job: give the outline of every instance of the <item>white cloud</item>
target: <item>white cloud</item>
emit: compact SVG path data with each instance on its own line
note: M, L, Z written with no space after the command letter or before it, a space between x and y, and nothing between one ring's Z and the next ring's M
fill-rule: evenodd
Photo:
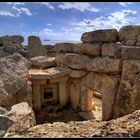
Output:
M76 28L74 29L77 29L82 32L83 30L86 31L90 31L99 29L114 28L118 29L119 31L119 28L125 25L127 25L131 23L135 24L133 22L133 18L135 17L137 13L136 11L127 10L123 10L121 11L120 11L112 13L109 15L105 17L104 16L98 17L94 19L84 19L81 21L77 23L72 23L70 24Z
M22 8L18 8L14 6L13 5L12 9L17 11L18 13L17 12L16 16L20 16L23 12L24 13L29 16L33 16L32 15L31 11L27 8L23 7Z
M36 2L36 4L44 5L48 7L48 8L53 10L54 8L54 6L51 6L53 5L48 2Z
M89 11L93 12L97 12L100 10L94 7L89 3L81 2L66 2L65 4L65 2L61 4L57 7L63 9L63 10L67 9L71 9L78 10L82 12L86 10Z
M128 5L134 4L131 2L119 2L119 4L125 7Z
M52 26L52 24L50 23L48 23L45 25Z
M12 5L10 4L17 5L25 5L25 3L23 2L5 2L5 4L7 4Z
M9 12L5 11L0 11L0 16L8 16L15 17L15 15Z

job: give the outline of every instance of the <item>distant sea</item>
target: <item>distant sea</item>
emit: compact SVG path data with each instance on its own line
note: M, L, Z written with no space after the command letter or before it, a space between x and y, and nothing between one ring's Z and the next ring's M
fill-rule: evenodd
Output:
M81 41L67 40L44 40L46 41L42 40L41 41L43 45L55 45L57 43L81 43ZM28 44L26 40L23 44L26 45Z
M77 41L69 40L49 40L45 41L42 41L43 46L44 45L48 44L51 45L55 45L57 43L81 43L81 41Z

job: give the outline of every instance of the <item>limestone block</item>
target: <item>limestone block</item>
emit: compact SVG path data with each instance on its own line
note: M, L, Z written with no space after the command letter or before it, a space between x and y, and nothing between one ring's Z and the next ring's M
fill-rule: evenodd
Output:
M67 101L67 95L66 90L67 92L66 87L66 82L64 81L60 82L59 83L59 95L60 105L62 106L66 105Z
M69 73L69 77L74 78L80 78L86 75L86 71L80 70L72 70L70 74Z
M90 62L87 61L87 65L86 66L88 67L86 67L88 71L92 71L100 73L110 73L117 74L121 72L121 59L114 59L106 57L98 57L100 58L96 58L94 59Z
M80 92L81 94L80 89L80 80L76 79L72 80L72 79L68 82L71 82L69 84L70 88L69 86L69 91L70 93L69 94L72 108L75 109L77 109L79 105L80 99Z
M83 44L78 44L74 46L73 47L73 52L81 54L85 54L95 56L100 56L101 54L101 45L96 43L92 44L94 43L81 43Z
M114 118L120 117L131 113L135 111L136 110L140 109L140 90L140 60L125 60L124 62L123 60L123 65L122 78L119 87L115 102L114 111Z
M29 36L28 39L28 54L29 58L37 56L47 56L47 51L46 50L42 45L40 38L36 36Z
M32 85L33 93L33 107L36 112L40 112L41 108L41 97L40 88L40 84L38 80L38 83L34 83L34 81Z
M83 70L86 69L87 62L88 63L92 62L91 61L91 60L88 56L84 55L81 55L73 53L67 53L69 54L65 54L65 59L64 57L65 61L64 59L65 64L71 68L75 69L79 69Z
M56 65L55 58L53 57L39 56L37 56L30 59L30 60L32 63L32 67L37 67L35 68L40 67L44 68L55 67Z
M56 43L54 47L54 51L62 53L72 53L73 51L73 46L76 44L72 43Z
M123 46L122 49L122 58L126 60L131 59L140 59L140 47L130 46Z
M24 42L24 38L20 35L14 35L10 36L13 43L14 44L20 44Z
M17 103L18 99L15 98L17 98L17 94L27 85L28 77L28 70L30 66L30 62L21 55L16 53L15 54L5 57L1 58L0 61L0 95L0 105L4 107L5 106L10 106ZM23 92L22 92L21 93L25 95L27 94ZM21 96L23 97L22 94ZM26 90L25 91L26 93Z
M117 42L118 31L115 29L104 29L102 30L98 30L90 32L85 32L87 33L82 34L81 41L85 43L96 43L100 42L105 43L113 42Z
M134 39L130 39L132 40L127 40L125 44L127 47L127 45L134 46L136 44L136 40Z
M119 41L125 45L129 45L132 46L130 45L134 46L135 45L137 40L137 36L139 35L140 31L140 26L134 25L127 25L129 26L124 26L121 28L120 29L118 34L119 40Z
M121 44L111 43L107 44L109 43L106 43L102 45L102 56L107 56L115 58L120 58L121 56L121 47L122 45Z

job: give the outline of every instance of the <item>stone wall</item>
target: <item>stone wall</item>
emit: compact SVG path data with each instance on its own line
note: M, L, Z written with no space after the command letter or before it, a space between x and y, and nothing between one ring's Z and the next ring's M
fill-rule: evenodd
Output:
M79 107L81 111L85 111L87 112L93 109L93 105L91 104L91 100L94 91L101 93L102 97L102 112L103 120L108 120L126 115L140 108L140 43L140 26L123 26L119 31L119 32L115 29L107 29L88 32L84 33L81 37L82 43L57 43L54 45L42 45L40 39L35 36L30 36L28 39L28 47L24 47L20 44L24 41L24 38L20 36L6 36L0 37L0 57L6 56L16 52L20 52L23 56L31 58L30 61L36 66L41 67L43 62L43 68L57 66L69 68L71 69L71 73L69 75L69 83L68 81L69 89L69 97L71 101L72 107L75 109ZM51 59L47 57L55 57ZM39 57L37 58L32 58L33 57Z
M89 32L84 33L81 38L82 43L75 44L73 43L58 43L52 48L50 52L56 52L56 60L57 66L59 66L71 68L72 72L68 75L73 83L78 86L75 81L79 81L81 86L80 91L80 98L78 92L69 92L70 96L74 96L77 103L81 108L82 111L89 111L93 108L88 105L87 96L91 96L89 90L100 92L102 95L102 119L105 120L111 120L109 119L120 117L130 113L140 108L140 57L139 34L140 34L139 30L140 26L126 26L121 28L118 33L115 29L100 30ZM76 97L77 93L77 99Z

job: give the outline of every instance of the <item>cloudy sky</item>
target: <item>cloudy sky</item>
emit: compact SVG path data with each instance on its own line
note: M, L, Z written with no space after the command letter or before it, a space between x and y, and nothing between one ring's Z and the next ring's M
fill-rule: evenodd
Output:
M118 31L122 26L131 24L140 25L140 10L140 2L0 2L0 36L11 34L16 34L23 35L27 41L28 35L36 35L42 38L42 42L45 38L46 40L63 41L80 41L80 36L81 38L82 33L99 29L116 28Z

